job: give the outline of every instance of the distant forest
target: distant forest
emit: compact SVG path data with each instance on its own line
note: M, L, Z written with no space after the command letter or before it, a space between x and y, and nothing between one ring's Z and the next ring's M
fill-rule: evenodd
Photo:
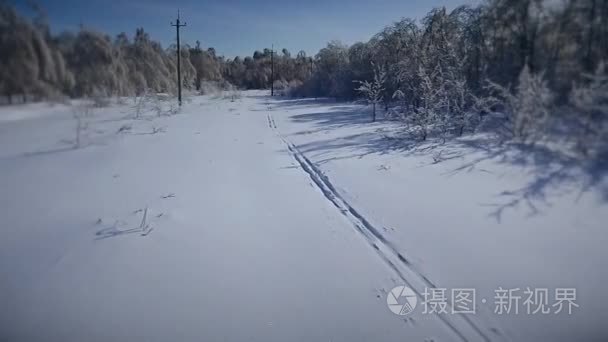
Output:
M73 97L98 96L126 96L137 95L147 91L175 93L176 89L176 44L163 48L159 42L152 40L143 28L136 28L133 38L123 32L114 37L83 27L77 32L63 32L53 36L43 9L34 7L35 16L31 19L21 15L7 2L0 1L0 93L10 101L17 95L19 101L41 99L62 95ZM214 48L205 48L197 41L194 47L184 43L180 49L183 85L186 89L200 89L204 81L218 82L220 86L228 83L243 89L255 89L268 88L270 84L271 64L270 49L254 52L252 57L227 59L217 54ZM302 51L294 58L284 49L275 56L275 70L279 80L309 80L313 60Z
M284 49L274 53L275 87L280 94L295 96L323 96L347 99L363 97L374 107L374 120L377 105L389 113L389 107L399 106L392 114L417 128L418 136L423 140L431 133L458 135L477 129L486 114L496 112L505 114L509 132L522 141L535 139L537 135L543 135L554 116L567 117L575 122L568 131L580 138L576 147L586 155L606 139L606 125L608 113L608 79L604 65L608 55L608 0L487 0L476 6L461 6L449 12L444 8L433 9L421 20L405 18L386 27L367 41L348 46L336 41L329 43L313 57L301 51L295 55ZM125 32L113 37L82 27L79 32L68 32L52 35L42 10L32 19L22 16L6 3L0 3L0 92L7 98L43 99L58 96L80 97L93 96L136 96L145 92L176 92L176 46L172 45L165 49L140 27L131 38ZM243 58L227 59L197 42L194 46L184 44L180 49L184 88L204 91L205 84L211 82L221 87L233 86L243 89L268 89L271 81L271 50L267 48Z

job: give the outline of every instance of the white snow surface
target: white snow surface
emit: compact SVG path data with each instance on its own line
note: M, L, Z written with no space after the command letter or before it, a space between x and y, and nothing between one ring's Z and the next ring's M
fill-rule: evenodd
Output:
M222 96L192 96L176 115L158 115L150 108L136 120L132 101L93 110L84 120L80 146L75 148L75 105L32 104L0 108L0 341L511 341L538 341L607 340L608 334L605 285L608 281L608 189L606 182L549 153L523 152L508 144L497 145L481 134L442 143L413 144L402 138L402 126L387 120L371 124L368 108L331 101L270 98L265 92L253 91L234 101ZM519 313L495 314L495 289L549 288L551 305L555 288L576 288L576 306L572 313L528 314L520 296ZM474 314L435 314L422 312L423 290L432 287L450 289L475 288L478 308ZM408 285L419 295L417 308L407 316L397 316L387 309L386 294L397 285Z

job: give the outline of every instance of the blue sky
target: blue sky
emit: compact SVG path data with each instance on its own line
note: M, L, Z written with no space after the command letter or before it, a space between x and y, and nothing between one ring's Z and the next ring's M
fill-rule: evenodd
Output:
M302 50L314 55L331 40L339 40L348 44L360 41L366 41L385 26L403 17L422 18L431 8L442 6L452 9L463 4L475 4L480 0L332 0L259 0L255 1L239 0L94 0L37 0L46 11L54 33L64 30L77 30L80 24L113 35L124 32L132 36L137 27L143 27L154 39L162 42L164 47L175 41L175 31L169 25L180 9L182 18L188 25L182 32L182 42L192 44L199 39L204 47L214 47L218 53L229 57L250 55L255 51L274 45L276 49L287 48L293 55ZM22 11L26 6L26 0L16 0L17 7Z

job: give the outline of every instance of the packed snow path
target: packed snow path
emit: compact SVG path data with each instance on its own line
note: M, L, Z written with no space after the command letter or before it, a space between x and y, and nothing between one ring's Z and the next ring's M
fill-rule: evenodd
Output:
M324 341L483 340L487 338L464 320L443 320L435 315L398 316L387 310L386 292L397 285L403 285L403 266L370 229L369 224L338 197L307 160L280 133L262 96L252 96L233 102L228 99L197 98L178 115L147 120L129 120L129 107L119 106L104 109L91 115L82 147L74 150L66 140L73 136L74 122L69 111L33 106L16 117L5 116L1 126L0 205L3 223L0 253L0 340L21 341Z

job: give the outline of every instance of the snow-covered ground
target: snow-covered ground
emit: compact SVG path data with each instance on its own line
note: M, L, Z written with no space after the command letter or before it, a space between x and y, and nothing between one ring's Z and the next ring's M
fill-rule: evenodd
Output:
M397 137L400 127L387 121L370 125L366 108L327 101L271 99L262 92L248 92L236 102L224 97L192 97L177 115L159 115L151 108L136 120L132 101L94 110L81 119L80 148L74 148L76 136L74 113L83 105L35 104L0 108L0 304L0 340L17 341L175 341L363 341L604 340L608 335L606 306L608 297L602 286L608 281L608 233L605 228L608 219L606 183L589 180L568 163L491 144L478 136L438 145L407 146ZM477 304L475 314L439 314L423 313L423 292L432 287L438 289L475 288ZM575 288L577 297L572 313L526 314L524 288L549 289L549 307L556 288ZM387 308L387 293L397 285L409 286L420 295L415 312L400 317ZM495 313L495 289L521 288L519 313Z

